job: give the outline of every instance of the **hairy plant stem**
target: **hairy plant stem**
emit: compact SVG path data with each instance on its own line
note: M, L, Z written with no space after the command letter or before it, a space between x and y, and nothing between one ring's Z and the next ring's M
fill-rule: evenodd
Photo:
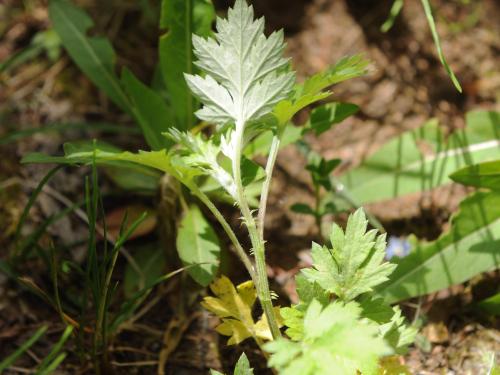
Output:
M236 143L234 149L234 154L232 164L233 175L236 186L237 194L237 202L243 215L243 218L248 231L254 252L257 276L257 281L256 285L259 299L268 322L272 335L274 339L279 338L281 334L274 314L270 291L267 277L265 257L265 249L264 242L261 238L258 231L255 219L250 210L245 194L241 176L241 157L244 132L244 121L239 120L236 124L236 130L235 135Z
M231 227L222 214L212 202L209 197L193 184L193 186L189 186L189 188L195 196L199 198L206 206L211 212L221 225L231 241L235 249L237 255L243 263L246 269L255 285L257 285L258 280L253 266L251 261L240 243Z
M273 171L279 149L280 144L280 140L278 136L274 134L272 141L271 148L269 153L265 171L266 173L266 177L264 181L262 186L262 190L259 204L258 221L260 240L264 242L264 228L267 205L268 198L272 176Z

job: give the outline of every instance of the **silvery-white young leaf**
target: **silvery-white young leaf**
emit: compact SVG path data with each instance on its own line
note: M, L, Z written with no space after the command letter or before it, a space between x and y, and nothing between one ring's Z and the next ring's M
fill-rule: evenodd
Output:
M181 132L174 128L169 129L168 136L172 138L178 144L182 145L187 153L182 158L187 165L197 168L203 171L215 179L228 194L235 199L236 196L236 188L233 177L223 168L219 165L217 158L222 148L209 140L203 139L201 134L195 136L188 132Z
M247 121L257 119L270 112L275 104L288 96L296 79L293 72L281 72L288 63L288 59L283 58L284 41L282 32L275 32L266 38L264 34L264 18L254 20L253 8L243 0L236 0L234 7L229 10L227 19L217 18L216 39L207 39L193 36L194 53L197 58L196 65L206 72L206 77L186 75L187 84L204 105L196 114L200 119L220 124L231 122L244 126Z

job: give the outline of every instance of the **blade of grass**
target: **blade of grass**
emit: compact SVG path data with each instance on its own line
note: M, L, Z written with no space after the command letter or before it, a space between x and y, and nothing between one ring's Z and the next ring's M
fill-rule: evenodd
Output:
M121 325L123 323L131 317L133 313L149 294L149 293L155 286L188 269L198 265L194 264L188 266L181 268L166 274L149 283L142 289L137 292L129 299L123 303L118 313L115 317L110 325L110 332L116 332Z
M392 28L394 24L396 19L400 13L402 9L404 2L404 0L395 0L390 10L389 15L387 19L382 25L380 29L381 31L385 33L387 32Z
M448 64L443 53L440 41L439 35L437 32L436 26L432 12L431 6L428 0L421 0L424 10L431 32L437 51L440 60L447 73L454 85L457 90L462 94L462 88L458 80Z
M62 359L64 359L65 353L59 354L63 346L66 342L70 336L73 330L73 326L67 326L64 331L57 343L53 346L49 354L43 360L38 367L38 374L48 374L52 371L59 365L62 360L58 361L59 358L63 355ZM55 363L57 365L54 367L53 367Z
M16 351L0 362L0 374L9 367L24 353L37 341L41 338L46 331L48 326L44 325L39 328L32 336L19 347Z
M68 355L65 353L61 353L56 357L52 363L51 363L42 371L37 372L37 375L47 375L52 374L55 369L61 364L66 357Z
M22 213L15 233L14 240L15 244L18 241L22 228L28 216L29 212L43 188L50 180L62 167L62 165L55 167L48 172L43 178L37 186L30 197L27 204L24 209Z

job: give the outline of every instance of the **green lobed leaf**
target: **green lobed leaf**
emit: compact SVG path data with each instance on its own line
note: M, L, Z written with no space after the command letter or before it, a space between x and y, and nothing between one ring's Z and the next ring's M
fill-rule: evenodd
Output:
M378 358L391 352L383 340L378 334L378 326L369 321L360 319L361 310L358 304L354 302L343 304L339 302L334 302L324 308L318 301L313 300L305 313L304 320L303 336L300 342L295 342L282 338L270 342L264 345L265 350L271 353L268 365L277 369L281 375L328 375L332 374L347 375L354 375L360 372L366 375L375 374L377 370Z
M296 85L290 99L283 100L277 104L273 111L274 116L277 118L279 127L282 131L297 112L314 103L327 98L332 93L329 91L324 91L329 87L340 82L366 74L369 63L362 55L355 55L342 58L336 64L322 72L318 73L307 79L304 83Z
M414 326L406 326L404 317L401 314L399 307L391 307L383 298L370 295L363 295L359 302L362 309L362 316L379 324L379 334L391 347L396 354L405 354L409 345L414 342L417 330Z
M481 163L463 168L454 172L449 177L454 181L466 185L481 188L486 188L494 190L500 190L500 160L496 160L494 161Z
M429 190L452 182L447 176L458 169L465 166L500 158L500 136L498 132L500 125L500 113L492 111L474 111L466 114L466 129L458 130L445 139L436 120L429 121L420 128L415 130L406 132L384 144L379 150L365 160L361 165L342 176L340 180L353 200L359 204L365 204L398 197L406 194Z
M205 218L197 205L190 205L181 222L178 231L176 243L179 255L182 261L185 266L195 265L186 270L189 274L196 282L205 287L209 285L213 280L218 270L218 266L220 258L220 247L219 240L214 230Z
M393 314L390 321L380 326L379 329L382 336L389 345L393 348L395 353L402 355L408 351L408 346L413 343L418 332L417 328L405 325L405 319L402 315L401 311L399 307L393 307Z
M308 280L316 282L324 289L336 295L343 301L350 301L362 294L373 290L374 287L386 281L396 266L387 262L383 264L386 243L384 234L377 236L377 230L371 230L366 233L368 222L362 209L358 209L354 214L349 217L345 233L337 224L333 225L330 237L332 249L313 243L312 251L313 265L312 269L303 269L302 273Z
M94 24L90 17L82 10L75 6L68 0L50 0L49 5L49 15L55 31L60 38L64 47L72 59L89 78L93 83L106 93L113 102L126 112L130 114L130 104L128 99L122 89L118 79L114 71L116 59L115 53L111 45L107 39L100 37L91 37L87 35L88 30L92 28Z
M408 256L397 260L398 266L387 282L377 288L377 292L388 302L393 303L410 298L434 292L465 281L482 272L490 271L499 267L500 261L498 254L500 243L500 192L479 192L470 196L461 202L459 210L452 218L450 230L443 234L435 241L417 243Z

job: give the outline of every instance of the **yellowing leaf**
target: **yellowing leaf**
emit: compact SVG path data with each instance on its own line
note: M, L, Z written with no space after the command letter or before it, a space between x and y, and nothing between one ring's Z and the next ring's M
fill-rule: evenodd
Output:
M379 363L379 371L378 375L412 375L406 365L402 364L399 356L389 356L381 359Z
M273 339L268 323L267 318L264 313L259 320L254 326L254 329L257 336L258 337L265 340L269 340L269 341ZM283 325L283 320L280 314L280 307L277 306L273 308L274 314L276 318L278 326L281 328Z
M266 318L264 314L256 324L252 316L252 307L256 299L256 291L252 281L247 281L235 287L227 277L222 276L209 286L216 297L206 296L201 304L205 308L215 314L222 319L222 323L215 329L222 335L229 336L228 345L232 345L237 344L250 337L255 339L272 340L272 335ZM275 315L279 317L279 308L275 308ZM281 323L278 318L278 322L281 326Z

